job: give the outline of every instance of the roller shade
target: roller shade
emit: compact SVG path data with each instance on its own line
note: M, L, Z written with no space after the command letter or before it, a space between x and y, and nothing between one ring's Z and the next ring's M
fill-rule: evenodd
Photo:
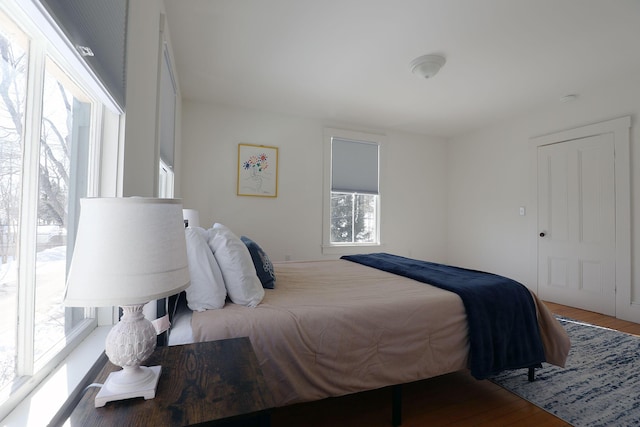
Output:
M331 163L332 167L331 172L331 190L335 192L343 192L367 194L379 194L379 179L378 175L379 163L379 147L377 143L361 141L356 141L332 138L331 143Z
M121 108L125 108L125 55L128 0L40 0L50 14L57 22L68 38L75 45L90 47L93 52L94 56L84 56L83 58L101 81Z

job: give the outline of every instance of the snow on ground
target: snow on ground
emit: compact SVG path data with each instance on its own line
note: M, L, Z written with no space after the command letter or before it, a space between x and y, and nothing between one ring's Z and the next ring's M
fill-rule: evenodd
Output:
M64 294L66 267L66 246L58 246L38 252L36 256L36 309L35 346L34 351L36 359L44 354L65 336L65 308L61 302ZM13 380L15 373L16 331L18 290L17 285L17 263L11 259L6 263L0 265L0 387Z

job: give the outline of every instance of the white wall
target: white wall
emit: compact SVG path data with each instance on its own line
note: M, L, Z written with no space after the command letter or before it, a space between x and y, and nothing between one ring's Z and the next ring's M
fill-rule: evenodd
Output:
M631 76L580 91L578 101L563 104L555 100L523 116L505 119L482 130L446 141L438 138L389 132L381 161L382 221L382 251L488 271L511 277L535 290L537 280L534 214L528 210L525 217L519 215L519 206L535 208L535 172L531 166L529 138L628 115L632 116L631 143L632 214L640 209L640 134L637 118L640 114L640 76ZM263 246L274 260L322 258L322 127L342 127L334 123L183 101L182 193L185 206L199 210L203 227L216 222L225 223L237 233L250 236ZM237 143L261 144L280 147L279 194L275 199L236 196ZM636 299L640 298L640 262L634 254L640 239L640 223L632 222L633 281ZM343 127L350 130L367 131L353 126Z
M352 126L348 127L307 119L183 101L182 120L182 193L184 206L199 210L201 226L209 227L215 221L227 225L239 235L247 235L260 244L274 261L318 259L322 258L323 130L325 126L360 131L368 131ZM444 262L446 252L445 177L446 144L443 139L387 132L387 142L381 150L382 251ZM239 143L275 146L279 148L279 186L277 198L242 197L236 195L237 164L237 147Z
M452 139L449 143L447 187L448 199L448 262L466 267L483 269L515 278L535 290L537 281L536 264L536 228L532 211L522 218L518 213L519 206L535 206L535 173L530 160L529 138L629 115L632 117L631 146L632 214L640 208L640 126L637 122L640 112L640 75L630 77L609 82L597 87L580 91L580 97L574 102L563 104L553 100L547 105L522 117L509 119L472 134ZM633 271L632 282L636 290L636 301L640 296L640 280L637 273L640 269L640 262L634 254L640 239L640 223L636 216L632 216L632 253Z

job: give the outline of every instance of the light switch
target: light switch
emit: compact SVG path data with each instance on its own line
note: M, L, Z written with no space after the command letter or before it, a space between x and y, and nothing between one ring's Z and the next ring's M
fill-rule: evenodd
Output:
M521 216L525 216L526 214L526 210L525 206L521 206L520 208L519 206L519 215Z

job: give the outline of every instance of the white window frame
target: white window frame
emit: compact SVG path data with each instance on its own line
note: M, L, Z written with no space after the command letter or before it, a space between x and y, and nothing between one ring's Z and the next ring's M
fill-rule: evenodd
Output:
M332 185L331 181L332 173L331 169L332 161L332 156L331 147L333 138L348 140L368 142L377 144L379 148L379 155L378 174L380 182L381 172L381 167L380 167L384 144L386 143L386 137L382 135L363 132L346 130L334 128L325 128L323 132L323 157L324 161L323 192L323 208L322 253L329 255L339 255L372 252L379 251L382 245L381 232L381 209L382 191L380 187L377 197L376 216L376 231L377 241L365 243L331 243L331 201Z
M175 178L173 170L160 158L159 165L159 180L158 197L163 198L174 198L174 182Z
M168 44L164 40L162 52L162 63L160 67L160 74L159 93L160 99L158 128L159 142L158 153L159 159L158 182L158 197L163 198L173 198L175 193L175 179L174 166L175 162L176 124L176 99L177 95L176 84L171 61Z
M118 151L121 137L122 111L90 69L79 57L72 44L65 38L57 25L40 4L33 0L2 3L1 10L15 21L30 38L26 118L24 131L25 149L25 179L22 192L30 199L22 204L27 203L32 207L21 212L21 227L36 223L33 203L37 204L37 197L29 196L30 192L38 195L38 184L36 178L28 178L30 169L39 168L39 151L28 142L34 138L39 142L40 134L42 98L41 90L45 61L47 56L57 63L81 90L89 94L95 102L92 109L92 128L87 196L118 196L117 184L105 186L104 177L120 180ZM8 395L0 392L0 421L12 411L14 407L42 383L81 342L95 330L98 324L98 315L101 324L113 322L102 310L87 308L87 316L81 329L70 336L61 350L34 372L21 372L25 376L11 386ZM20 277L32 277L35 270L34 246L27 244L20 247ZM35 289L24 289L20 288L20 301L33 301ZM18 308L21 318L26 318L24 309ZM35 225L26 231L35 236ZM18 365L25 366L25 361L18 361ZM26 365L32 364L32 360L26 360ZM22 331L25 327L20 323L19 327ZM17 344L24 349L26 344ZM34 335L29 331L27 338Z

